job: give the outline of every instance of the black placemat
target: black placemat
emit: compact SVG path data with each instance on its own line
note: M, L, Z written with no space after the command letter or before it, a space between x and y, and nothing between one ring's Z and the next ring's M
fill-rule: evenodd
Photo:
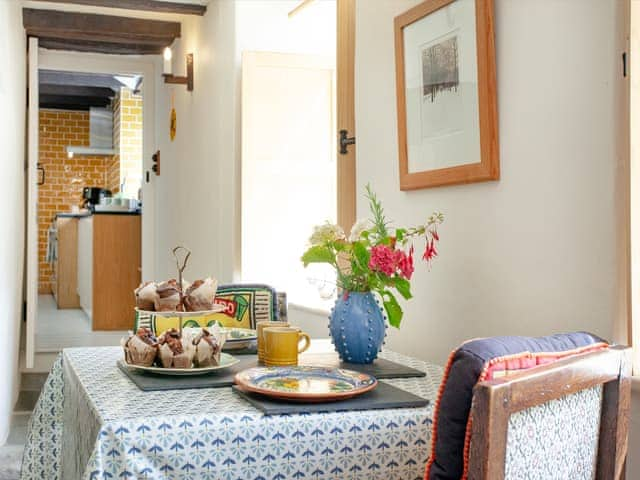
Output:
M142 391L174 390L227 387L233 385L233 381L236 374L245 369L258 366L257 355L249 353L243 354L239 352L233 353L229 351L230 355L237 355L239 363L225 370L202 375L190 376L171 376L161 375L130 369L120 364L120 368ZM380 358L375 360L373 364L367 365L340 362L336 354L310 354L300 355L300 365L321 366L331 368L343 368L369 374L378 379L424 377L426 373L404 365Z
M191 376L172 376L160 375L131 369L119 363L118 365L125 375L143 391L155 391L228 387L233 385L235 375L242 370L253 367L258 365L256 355L242 355L237 357L240 361L236 364L224 370L207 374Z
M352 370L371 375L378 379L401 378L424 377L426 373L408 366L394 362L381 358L376 359L372 364L356 364L345 362L340 362L337 354L333 353L326 354L322 353L303 354L300 358L300 364L305 365L322 366L332 368L339 368Z
M366 410L396 408L410 408L423 407L429 404L429 400L423 398L384 382L379 382L374 390L353 398L340 401L317 403L297 403L284 400L278 400L258 394L243 391L236 386L232 387L234 391L266 415L313 413L359 410Z
M235 356L236 355L256 355L257 353L257 345L254 341L251 344L245 347L236 349L223 349L224 352Z

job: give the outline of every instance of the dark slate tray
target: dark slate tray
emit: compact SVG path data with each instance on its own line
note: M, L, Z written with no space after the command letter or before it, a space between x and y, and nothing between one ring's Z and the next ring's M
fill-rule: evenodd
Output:
M345 362L340 362L337 354L333 353L326 354L322 353L313 353L300 356L300 364L305 365L322 366L332 368L339 368L352 370L371 375L378 379L425 377L426 373L408 366L397 363L381 358L376 359L372 364L356 364Z
M243 391L236 386L232 387L234 391L266 415L313 413L359 410L364 410L398 408L410 408L423 407L429 404L429 400L423 398L384 382L379 382L374 390L353 398L340 401L317 403L295 403L290 401L273 399L262 395Z
M230 351L229 353L236 356L241 362L225 370L209 374L194 376L168 376L142 372L130 369L125 366L119 367L142 391L172 390L228 387L234 384L234 378L237 373L245 369L258 366L257 355L249 353L245 354ZM331 368L341 368L353 370L369 374L378 379L399 378L424 377L426 373L406 366L383 359L378 359L369 365L353 364L340 362L336 354L305 354L300 357L300 365L306 365L321 366Z
M234 385L234 378L237 373L245 369L257 366L257 355L240 355L236 358L240 360L237 364L224 370L207 374L192 376L173 376L159 375L130 369L123 365L118 364L122 372L135 384L143 391L155 391L228 387Z

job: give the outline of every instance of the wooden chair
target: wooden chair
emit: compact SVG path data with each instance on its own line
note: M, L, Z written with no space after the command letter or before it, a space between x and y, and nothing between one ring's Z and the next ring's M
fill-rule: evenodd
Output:
M468 480L536 479L563 478L558 469L563 468L562 462L583 461L585 466L583 477L607 480L624 479L624 469L627 452L628 430L631 389L631 357L629 347L616 346L606 350L577 356L493 380L479 383L474 388L471 416L472 420L468 476ZM550 447L555 449L551 456L558 455L559 464L549 466L544 463L553 460L538 450ZM571 437L571 432L578 432L575 437L582 439L583 445L566 444ZM524 438L532 441L532 445L525 447L518 443ZM559 443L554 446L548 435L555 437Z

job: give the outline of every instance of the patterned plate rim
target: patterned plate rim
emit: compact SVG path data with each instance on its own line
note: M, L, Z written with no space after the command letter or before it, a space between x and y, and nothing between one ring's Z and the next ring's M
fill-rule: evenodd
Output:
M147 367L139 365L130 364L122 359L118 359L118 363L123 365L128 368L145 372L164 375L183 376L205 374L226 369L240 362L240 360L230 354L221 351L221 363L225 357L226 358L226 363L220 365L207 367L183 369L158 367Z
M242 389L247 391L261 394L270 397L296 400L301 399L331 399L350 398L367 392L372 390L377 386L378 382L376 378L369 374L346 369L330 368L319 366L308 365L303 366L279 367L254 367L246 369L236 374L234 378L235 383ZM280 391L256 386L250 383L246 376L255 371L272 369L293 370L297 370L301 372L311 372L314 370L320 370L325 373L330 372L345 372L365 377L372 381L369 385L361 386L347 392L301 393Z

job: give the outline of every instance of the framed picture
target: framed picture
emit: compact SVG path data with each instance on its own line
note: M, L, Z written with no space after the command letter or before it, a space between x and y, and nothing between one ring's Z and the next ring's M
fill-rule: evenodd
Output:
M498 121L497 117L493 15L493 0L427 0L395 18L395 41L400 189L406 190L499 179Z

